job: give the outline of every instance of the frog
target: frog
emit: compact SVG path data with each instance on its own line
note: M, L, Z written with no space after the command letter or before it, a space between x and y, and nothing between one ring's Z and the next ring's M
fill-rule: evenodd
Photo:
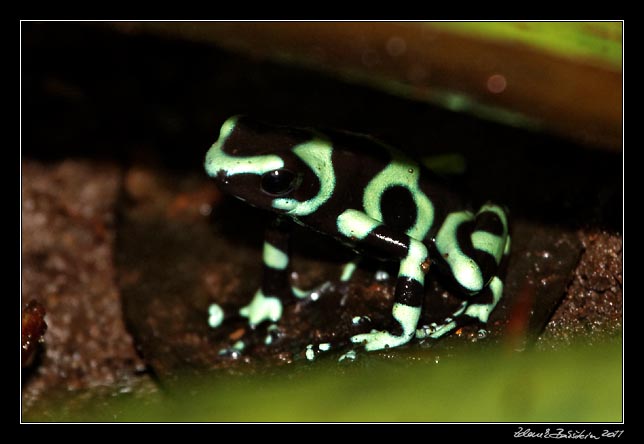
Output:
M262 254L263 270L261 285L249 303L238 310L253 329L261 323L278 323L286 306L310 295L290 284L291 262L289 244L294 224L329 236L356 251L356 259L344 266L341 281L349 281L362 256L399 263L390 315L394 321L389 329L376 329L351 336L349 341L357 348L373 351L403 346L413 339L439 338L468 323L475 322L485 324L502 297L503 285L500 270L510 251L509 217L507 208L489 201L476 208L443 178L406 153L370 135L341 130L279 125L255 119L245 115L236 115L227 119L221 127L218 140L207 150L204 164L206 172L222 191L252 206L269 212L273 216L265 230ZM453 285L464 300L457 310L439 325L419 327L424 299L426 274L433 268Z

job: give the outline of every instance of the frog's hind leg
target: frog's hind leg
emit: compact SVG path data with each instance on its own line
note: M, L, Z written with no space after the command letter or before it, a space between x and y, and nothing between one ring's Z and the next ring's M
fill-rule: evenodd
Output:
M444 320L443 324L438 325L424 326L416 330L416 338L423 339L429 337L436 340L454 330L477 321L482 324L486 324L490 314L495 308L501 298L503 291L503 282L498 276L494 276L486 288L468 301L464 301L460 307L451 316Z
M456 282L466 294L474 295L483 290L492 277L497 274L503 258L509 253L509 239L507 215L501 207L489 203L482 206L476 214L466 211L453 212L448 215L436 236L435 246L439 254L447 263Z
M354 273L357 268L358 264L362 258L361 256L357 256L352 260L344 264L342 269L342 273L340 279L341 282L346 282L350 280Z
M507 217L504 211L496 205L485 204L473 219L471 230L466 229L459 231L460 239L469 238L469 244L466 249L472 252L471 257L464 255L458 256L467 242L461 242L457 249L444 240L449 238L446 233L439 233L440 242L437 246L440 251L447 246L450 250L440 252L449 254L455 251L459 254L452 255L450 266L457 281L466 291L471 289L469 298L441 325L419 328L416 333L417 338L438 338L461 326L477 321L483 324L487 323L490 314L496 307L503 294L503 282L500 276L504 273L510 252L510 235L508 231ZM469 277L473 275L478 276L481 281L487 283L481 288L467 288L466 282L471 282L476 280ZM460 225L456 224L452 229L456 240ZM463 227L467 228L468 221L465 216L462 220ZM462 234L469 233L469 237Z
M308 298L312 301L317 300L322 292L332 286L331 282L327 281L309 290L304 290L294 286L290 286L295 298L302 299ZM340 282L345 283L351 279L357 269L358 265L362 259L362 256L358 255L350 261L343 264L342 267L342 271L340 275Z

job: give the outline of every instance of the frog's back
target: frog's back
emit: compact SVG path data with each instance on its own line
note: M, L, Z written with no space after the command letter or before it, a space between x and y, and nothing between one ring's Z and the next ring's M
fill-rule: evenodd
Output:
M336 194L341 207L359 209L375 220L381 221L390 228L429 244L435 236L440 225L447 213L463 209L462 198L456 193L452 192L440 178L417 161L402 152L371 137L354 133L332 132L329 137L334 147L333 164L336 171Z

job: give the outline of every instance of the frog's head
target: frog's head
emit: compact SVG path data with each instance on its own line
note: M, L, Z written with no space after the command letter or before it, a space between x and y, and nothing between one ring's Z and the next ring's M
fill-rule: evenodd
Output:
M322 203L320 197L330 174L333 179L329 145L310 131L268 125L254 121L246 117L235 116L228 119L222 126L219 139L208 151L205 160L205 169L222 190L254 206L280 213L288 213L294 215L310 214Z

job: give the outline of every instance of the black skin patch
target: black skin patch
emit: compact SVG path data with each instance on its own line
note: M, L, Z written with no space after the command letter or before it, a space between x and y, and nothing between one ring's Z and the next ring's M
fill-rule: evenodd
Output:
M270 208L274 197L262 192L261 191L261 177L255 174L245 173L236 174L232 177L226 175L224 171L220 170L217 175L217 179L216 183L220 190L231 195L244 199L249 205L260 208ZM248 195L253 195L253 200L245 200Z
M381 198L380 205L384 223L389 227L402 233L404 233L415 224L417 216L417 209L411 192L406 188L402 186L393 186L384 191Z
M471 241L471 233L479 229L478 218L475 220L461 224L457 230L457 239L461 249L464 254L474 259L481 271L483 279L483 282L487 283L496 272L498 268L495 258L487 252L481 250L475 249Z
M422 306L424 295L424 287L417 280L404 276L398 279L395 291L395 301L409 306L418 307Z
M310 140L315 137L313 132L309 130L275 126L255 121L245 116L239 116L236 122L234 128L222 147L223 151L231 155L243 157L248 156L255 156L267 153L276 154L288 151L300 144Z
M324 134L328 136L333 141L334 149L340 152L344 152L352 155L355 160L355 166L364 166L364 163L371 161L378 165L385 166L390 162L391 156L388 150L382 144L370 137L365 135L339 131L329 130L324 130Z
M491 211L483 211L477 215L476 220L476 231L484 231L500 236L503 234L504 227L502 222L499 217L495 212Z
M300 218L304 223L314 230L334 236L343 242L347 239L336 235L336 224L337 216L347 209L362 210L363 204L361 186L367 183L377 174L389 165L391 158L390 154L385 147L368 137L349 133L333 132L324 132L324 136L333 144L332 161L334 168L336 184L330 199L321 206L314 214ZM300 189L312 183L314 187L309 194L313 196L318 192L320 184L318 179L309 168L308 173L303 179ZM291 166L290 161L287 156L283 156L289 167ZM402 209L403 214L408 209Z
M360 247L363 252L371 256L384 259L394 259L399 260L403 258L407 255L409 248L409 237L406 235L390 228L384 225L380 225L368 234L364 239L360 241Z

